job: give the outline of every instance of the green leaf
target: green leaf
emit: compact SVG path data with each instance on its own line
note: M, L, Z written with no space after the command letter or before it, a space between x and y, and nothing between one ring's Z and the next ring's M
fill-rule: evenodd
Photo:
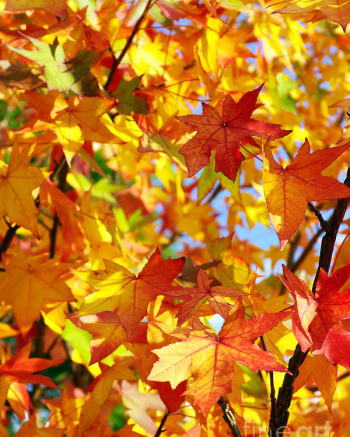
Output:
M89 70L96 64L100 57L102 53L92 50L87 50L84 48L78 52L76 56L72 58L65 63L69 66L67 71L71 71L74 77L75 83L81 82L81 93L86 96L97 96L99 88L98 83L96 77Z
M147 99L131 95L136 89L142 79L142 75L135 78L128 82L123 78L121 80L116 91L111 94L118 100L117 106L119 111L125 114L130 115L132 111L141 114L146 114L150 111L147 103Z
M71 90L75 92L79 92L79 86L75 83L75 79L72 72L67 71L67 66L65 65L66 59L64 51L62 46L58 44L56 45L51 45L36 39L26 36L37 49L37 51L29 51L22 48L16 48L10 45L7 46L13 51L27 58L36 62L45 68L45 74L49 90L56 89L67 92Z

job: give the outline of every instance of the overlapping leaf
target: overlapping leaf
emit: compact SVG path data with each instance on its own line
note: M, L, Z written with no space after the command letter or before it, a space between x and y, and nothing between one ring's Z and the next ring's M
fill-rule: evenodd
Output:
M49 90L50 89L57 89L61 91L68 91L71 89L78 92L78 87L74 86L75 80L73 74L69 71L67 71L67 66L65 65L66 59L65 53L62 46L58 44L54 46L52 46L42 41L27 36L31 43L36 47L37 51L29 51L22 48L17 48L9 45L10 49L27 58L36 62L45 68L45 74Z
M105 402L110 392L112 385L115 380L133 380L138 379L129 367L135 360L131 357L127 357L123 359L118 359L114 365L110 367L101 363L100 365L102 372L98 380L94 380L94 386L91 397L84 405L81 414L81 419L77 436L79 437L83 435L85 430L95 423L102 406Z
M192 115L175 117L198 132L180 151L186 158L186 162L190 176L192 176L205 166L209 165L211 152L216 149L216 161L215 170L221 172L234 181L241 163L245 159L240 150L239 142L252 136L263 137L271 137L271 139L275 139L283 137L291 131L282 130L279 125L267 123L250 118L252 113L255 108L257 98L262 86L245 94L244 94L237 104L229 93L226 97L223 106L222 116L214 107L204 103L202 105L203 111L203 115Z
M31 231L38 238L37 216L39 212L36 208L32 194L32 191L40 185L46 179L41 170L35 167L29 166L30 158L26 149L20 155L16 143L12 149L9 165L0 165L0 217L8 216L11 224L14 223Z
M300 0L298 1L292 2L287 5L281 9L274 11L274 13L291 14L300 14L312 12L319 11L326 17L331 21L335 22L340 24L345 32L347 26L350 21L350 6L347 0Z
M66 301L75 301L74 297L65 283L61 276L69 271L67 265L60 263L53 259L43 262L42 259L34 260L26 258L22 250L19 245L16 256L3 255L4 266L7 274L0 284L0 299L5 302L12 305L13 311L18 325L22 334L26 334L33 324L40 316L40 310L45 300Z
M269 141L265 144L263 174L263 187L271 222L278 235L282 249L283 249L302 221L309 201L320 201L350 197L350 188L330 177L322 176L321 172L325 169L336 159L349 148L350 144L318 151L310 154L310 145L306 139L292 163L285 168L274 160L270 147Z
M130 115L132 111L141 114L147 114L149 110L147 99L133 95L133 93L136 89L141 81L142 75L133 79L128 82L122 77L117 89L112 94L118 101L117 106L120 112Z
M146 329L139 329L141 324L138 325L138 329L130 339L127 339L125 330L122 326L116 313L108 311L96 314L98 315L84 316L77 318L71 317L71 320L74 325L92 334L92 339L90 344L91 356L91 365L104 359L114 351L122 344L129 342L136 342L147 343Z
M40 0L7 0L5 8L6 11L15 12L20 12L28 10L38 9L42 9L49 12L53 13L61 18L65 18L66 14L66 0L56 0L52 1Z
M205 301L208 301L211 308L225 319L226 319L231 307L228 302L225 301L224 297L237 297L247 295L245 292L222 286L212 286L210 285L212 281L203 270L199 270L197 277L197 287L189 288L178 288L166 293L168 296L172 296L179 299L188 300L181 307L176 317L178 318L178 325L181 325L193 315L197 314L198 310Z
M49 92L48 95L38 95L33 92L26 93L25 97L28 102L38 113L37 117L29 121L20 132L34 131L41 131L47 129L53 129L57 136L63 148L68 163L70 163L73 157L82 147L85 141L91 140L103 143L120 142L116 136L112 133L113 125L110 119L103 116L115 105L114 99L104 99L97 97L86 97L80 100L76 97L71 97L66 100L59 92L54 90Z
M167 334L173 336L181 341L153 351L160 359L153 367L148 379L155 381L169 381L173 389L181 382L193 376L194 380L188 387L187 394L193 395L195 399L195 405L199 406L203 414L207 415L210 409L222 395L231 391L233 374L232 361L237 361L253 370L259 369L281 371L286 371L269 352L262 351L253 341L275 326L289 314L285 312L271 314L264 313L250 320L245 320L245 312L241 297L231 310L218 337L212 330L195 321L192 328L175 328L164 325L159 326Z
M87 272L74 271L75 275L89 284L101 290L86 297L76 316L83 316L96 314L106 311L115 311L119 319L129 338L135 331L139 323L146 314L148 305L150 301L160 294L165 294L171 287L171 282L180 272L184 264L184 258L180 258L173 260L163 260L158 248L152 255L143 269L137 277L122 266L111 261L105 260L106 270Z
M5 362L0 367L0 407L2 408L4 405L10 385L15 381L28 384L42 384L54 388L58 388L57 385L52 382L51 379L45 376L35 374L35 373L59 364L62 362L38 358L29 358L29 356L32 344L28 342L20 351Z
M315 296L309 289L306 283L291 272L287 267L283 266L285 278L280 276L281 280L291 293L295 301L295 304L292 311L293 329L294 333L300 344L303 351L307 351L311 346L313 354L319 354L323 353L329 361L339 364L350 370L350 334L347 329L343 326L342 320L350 317L350 289L340 292L341 287L346 283L350 276L350 263L348 265L337 270L329 277L325 271L321 268L317 282Z

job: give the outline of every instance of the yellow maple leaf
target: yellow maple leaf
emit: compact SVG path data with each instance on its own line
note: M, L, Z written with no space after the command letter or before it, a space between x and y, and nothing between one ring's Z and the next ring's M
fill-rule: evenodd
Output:
M114 125L106 114L115 104L115 99L104 99L97 97L85 97L81 100L77 96L66 99L56 90L54 90L45 95L38 96L38 94L33 92L27 92L24 96L27 101L38 113L37 117L29 121L21 130L16 132L41 131L47 129L52 129L56 134L65 154L68 164L69 164L74 156L82 147L85 141L94 141L102 143L120 143L120 141L110 129L114 130Z
M40 185L44 181L45 177L42 171L35 167L29 166L30 158L28 154L28 149L19 154L18 147L15 143L12 149L10 160L8 166L4 165L0 165L0 217L8 216L11 224L15 223L31 231L38 238L37 216L39 212L35 205L34 200L31 192Z
M18 246L17 255L3 255L3 263L7 274L4 279L0 284L0 301L5 301L6 305L11 303L20 332L24 335L29 331L35 320L39 319L42 305L45 299L60 301L76 301L69 288L60 277L68 271L68 267L63 263L58 263L54 259L44 262L40 259L27 259L24 254L20 246Z

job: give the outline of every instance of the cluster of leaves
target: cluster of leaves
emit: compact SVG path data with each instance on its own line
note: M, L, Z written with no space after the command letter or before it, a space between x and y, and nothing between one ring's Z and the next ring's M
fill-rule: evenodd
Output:
M265 1L199 0L98 1L72 0L1 0L0 122L0 258L0 435L85 437L94 436L197 436L252 435L263 428L269 436L277 436L287 424L292 435L300 435L297 427L331 425L332 436L350 436L349 407L350 355L349 222L345 213L350 192L350 175L345 179L350 130L344 123L348 106L350 39L344 32L350 18L348 3L302 0L268 9Z

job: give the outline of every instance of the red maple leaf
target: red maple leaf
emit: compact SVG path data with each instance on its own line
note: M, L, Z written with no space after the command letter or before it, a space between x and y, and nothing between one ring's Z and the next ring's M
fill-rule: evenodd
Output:
M229 93L224 100L222 115L212 106L202 102L203 115L191 115L174 117L199 132L179 150L185 157L190 177L209 164L211 152L216 149L216 160L215 171L221 172L229 178L234 181L241 163L245 159L239 149L241 141L247 139L251 136L261 137L268 137L272 140L283 137L292 131L281 129L279 125L257 120L250 118L252 113L255 108L258 95L263 85L252 91L245 93L237 104L233 99Z
M169 381L173 389L177 387L179 383L193 377L185 393L194 396L195 400L194 404L199 406L202 412L206 416L213 405L222 395L231 391L234 372L232 362L237 361L255 371L259 369L281 371L286 371L270 352L263 351L253 342L260 336L270 330L290 313L284 312L270 314L264 313L249 320L245 320L245 312L241 296L231 309L222 329L218 335L195 319L192 328L179 327L175 328L164 324L158 324L163 332L182 341L152 351L160 358L154 365L148 379L152 381Z
M208 276L203 270L199 270L197 277L197 287L189 288L183 288L177 287L171 291L167 292L166 295L178 298L179 299L188 300L181 307L176 317L178 318L178 325L181 325L193 315L197 314L199 309L205 301L208 301L211 308L225 319L226 319L231 307L229 303L225 301L224 297L237 297L247 295L247 293L229 287L221 286L215 286L211 287L212 280Z
M18 352L1 365L0 366L0 409L2 408L6 400L8 391L12 383L17 382L24 384L39 384L58 389L60 388L52 382L50 378L35 373L62 363L63 362L39 358L29 358L29 356L32 344L28 343Z
M330 276L321 268L314 295L305 282L292 273L287 267L283 266L285 278L280 276L281 280L290 291L295 301L292 311L293 330L295 335L299 342L303 352L305 352L312 347L313 354L324 354L329 361L339 364L350 370L350 334L343 324L342 319L350 318L350 289L339 293L340 289L350 277L350 263L346 266L339 269Z

